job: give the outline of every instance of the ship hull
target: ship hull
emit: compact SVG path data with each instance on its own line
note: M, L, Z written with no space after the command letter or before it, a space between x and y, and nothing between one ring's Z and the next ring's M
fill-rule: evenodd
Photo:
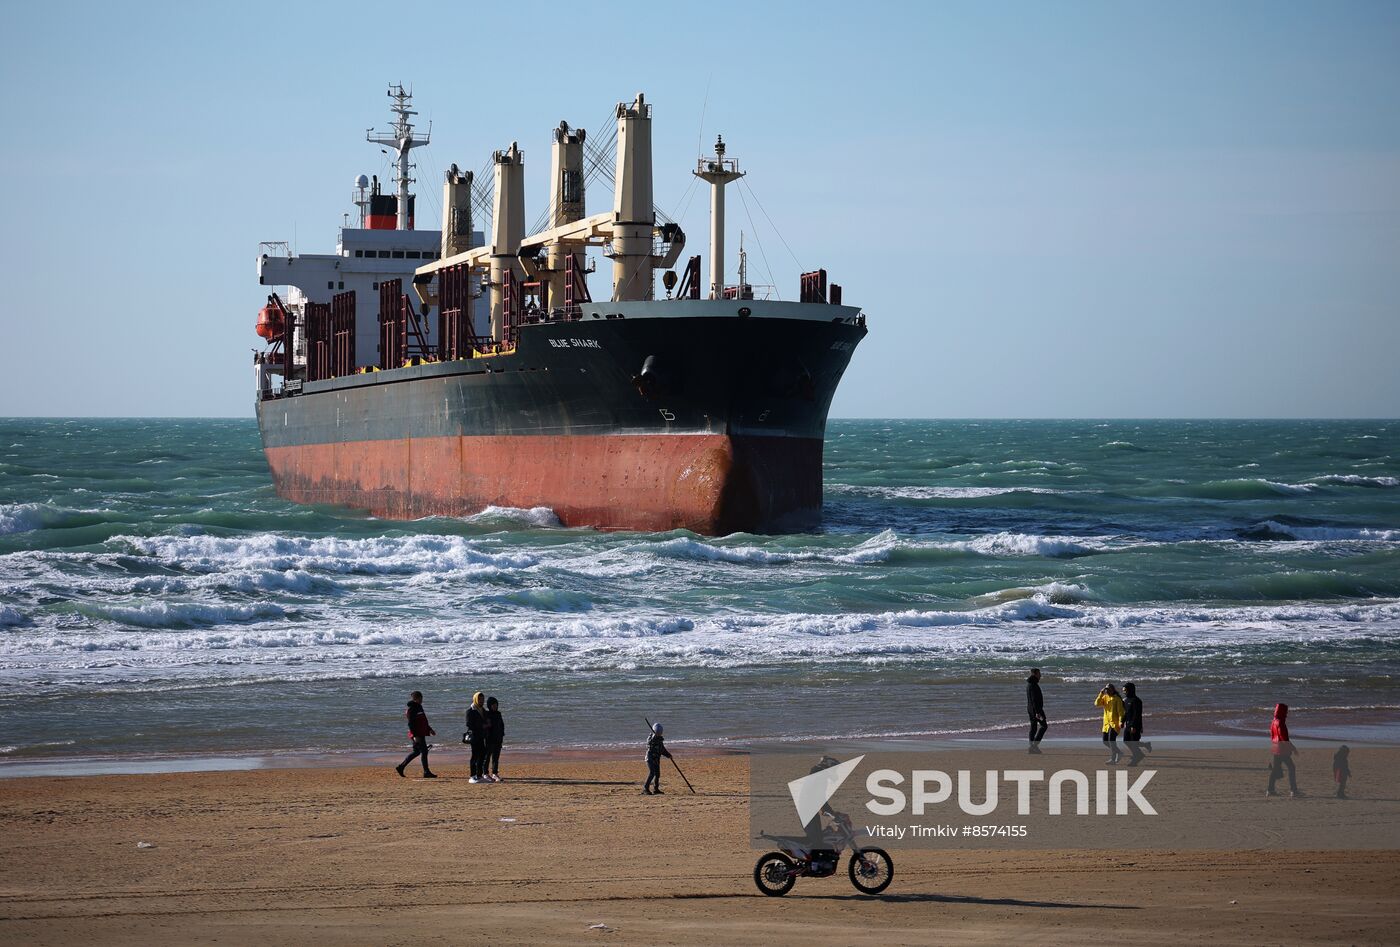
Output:
M683 528L707 535L801 527L821 513L823 432L832 394L865 327L840 320L729 318L603 319L524 326L515 354L423 365L308 384L300 394L260 400L257 414L277 494L296 502L346 505L389 518L469 515L490 506L552 509L564 525L652 531Z
M634 435L470 436L362 441L271 448L266 453L279 494L297 502L347 505L387 518L469 515L490 506L552 509L563 525L653 531L682 528L709 535L768 528L799 527L810 522L820 511L822 443L820 439L709 434L679 435Z

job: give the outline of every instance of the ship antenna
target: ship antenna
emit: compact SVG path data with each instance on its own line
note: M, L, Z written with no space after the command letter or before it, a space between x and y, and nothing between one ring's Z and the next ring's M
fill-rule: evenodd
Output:
M747 259L746 252L744 248L744 233L741 229L739 243L739 298L743 298L747 284Z
M387 94L393 101L390 107L396 116L389 132L377 134L371 129L367 133L367 142L392 147L397 155L398 184L396 230L410 230L409 211L409 186L414 181L410 173L413 167L409 157L411 149L429 144L431 127L420 137L415 137L414 128L409 117L419 114L411 108L412 94L399 83L389 86Z

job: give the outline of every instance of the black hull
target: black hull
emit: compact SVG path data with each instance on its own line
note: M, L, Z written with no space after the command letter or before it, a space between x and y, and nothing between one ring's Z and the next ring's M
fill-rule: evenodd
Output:
M848 321L726 317L600 319L524 326L514 354L406 367L306 384L302 393L265 399L258 404L259 424L279 493L297 501L347 503L387 516L460 515L489 505L552 506L565 522L616 528L692 528L703 533L766 528L819 509L821 446L830 402L865 327Z

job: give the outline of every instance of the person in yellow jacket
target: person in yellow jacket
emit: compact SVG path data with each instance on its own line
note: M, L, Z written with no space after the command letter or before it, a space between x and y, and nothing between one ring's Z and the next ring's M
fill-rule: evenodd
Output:
M1117 741L1117 735L1122 728L1125 711L1123 700L1113 684L1107 684L1099 691L1094 705L1102 709L1103 742L1109 747L1110 757L1106 762L1110 765L1117 764L1121 755Z

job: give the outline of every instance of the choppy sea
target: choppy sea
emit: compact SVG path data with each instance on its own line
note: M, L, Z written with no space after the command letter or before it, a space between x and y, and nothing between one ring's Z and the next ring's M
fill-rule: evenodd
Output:
M820 531L795 535L636 534L560 528L551 511L491 509L467 518L392 522L337 508L294 506L275 497L252 420L10 420L0 421L0 764L60 758L358 751L399 746L405 693L419 688L440 736L457 740L465 701L477 688L500 696L512 746L624 746L645 738L642 716L665 720L673 740L724 744L833 735L948 734L1023 726L1025 667L1041 665L1053 737L1097 733L1092 698L1103 681L1137 681L1152 731L1264 732L1275 700L1292 704L1294 728L1394 726L1400 711L1400 421L832 421L827 435L825 515Z

